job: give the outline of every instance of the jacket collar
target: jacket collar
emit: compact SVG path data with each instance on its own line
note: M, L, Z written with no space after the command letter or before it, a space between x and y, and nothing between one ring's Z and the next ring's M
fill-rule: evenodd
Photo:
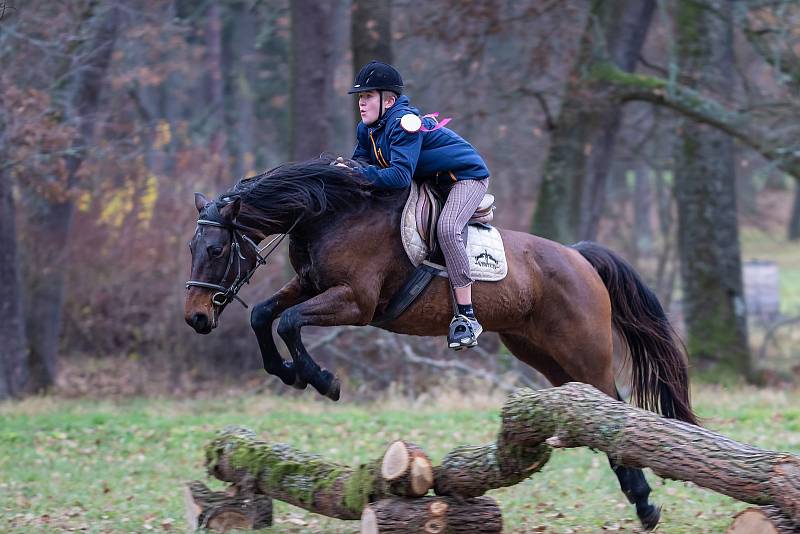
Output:
M407 113L420 113L415 109L410 107L410 101L408 97L404 95L400 95L392 107L385 111L384 116L376 123L367 127L372 130L377 130L385 126L388 121L396 117L399 117Z

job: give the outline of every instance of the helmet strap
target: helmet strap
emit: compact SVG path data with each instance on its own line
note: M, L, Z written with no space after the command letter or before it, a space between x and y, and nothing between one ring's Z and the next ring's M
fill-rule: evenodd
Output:
M380 121L384 113L383 102L383 91L379 89L378 94L379 92L380 108L379 115L377 120Z

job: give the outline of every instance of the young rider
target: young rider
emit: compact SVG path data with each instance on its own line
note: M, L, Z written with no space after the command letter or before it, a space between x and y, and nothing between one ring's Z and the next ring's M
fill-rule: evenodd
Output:
M462 232L483 198L488 186L489 171L484 161L472 145L448 128L439 127L433 118L418 119L420 111L411 107L409 98L403 95L403 82L399 73L393 66L373 60L363 67L356 76L353 88L348 93L358 95L358 105L362 121L357 128L357 144L352 158L365 165L361 171L376 188L401 189L410 187L412 180L434 180L449 192L437 226L437 233L458 308L451 323L451 334L448 338L449 347L455 349L475 346L482 329L475 315L472 304L470 268Z

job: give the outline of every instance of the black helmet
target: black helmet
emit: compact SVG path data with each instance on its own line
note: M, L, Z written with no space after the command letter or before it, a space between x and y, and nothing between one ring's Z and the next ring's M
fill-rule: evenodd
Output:
M402 94L403 82L399 72L391 65L381 62L373 60L362 68L356 76L353 88L348 91L348 95L373 90L386 90L394 92L398 94Z

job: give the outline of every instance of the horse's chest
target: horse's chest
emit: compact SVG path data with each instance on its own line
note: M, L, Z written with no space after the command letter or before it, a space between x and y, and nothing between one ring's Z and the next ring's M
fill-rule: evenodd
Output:
M320 293L331 286L328 280L328 271L326 264L325 257L311 247L293 247L290 250L290 260L295 271L300 278L304 286L316 293Z

